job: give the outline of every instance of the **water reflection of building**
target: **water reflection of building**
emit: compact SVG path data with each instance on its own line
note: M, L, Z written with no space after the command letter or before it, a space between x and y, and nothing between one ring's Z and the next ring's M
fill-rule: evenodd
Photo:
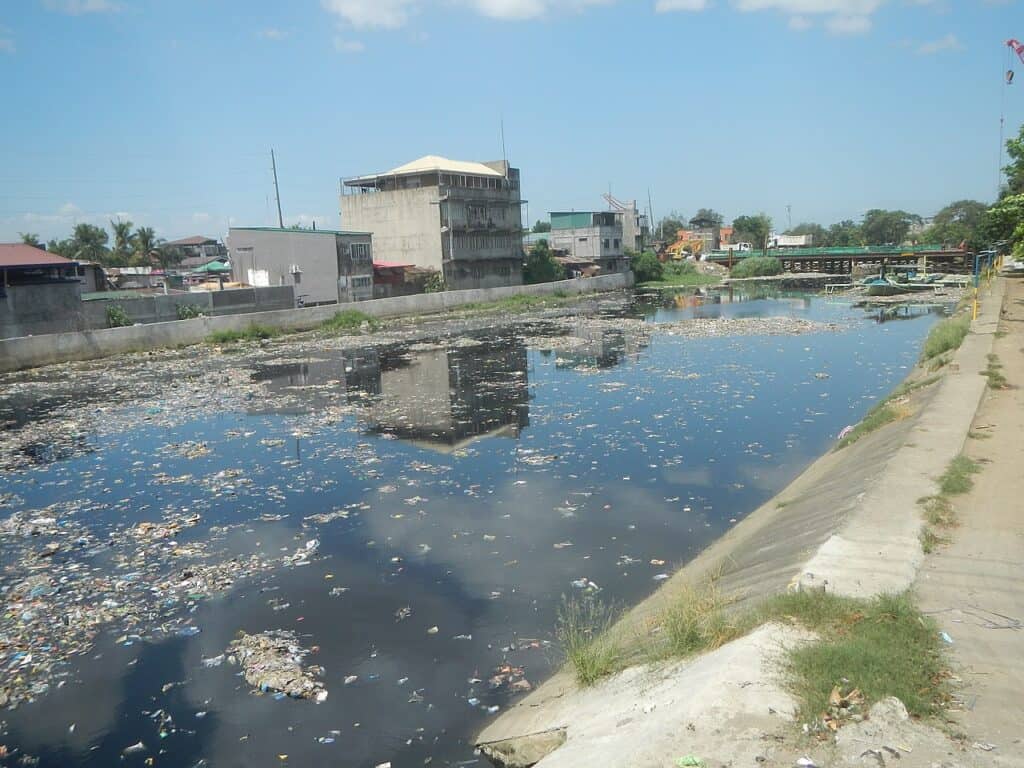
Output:
M596 325L585 320L579 320L567 338L573 342L570 346L560 349L556 361L556 367L567 367L591 366L604 369L616 366L625 358L639 353L648 344L648 335L637 332L627 332L620 328L610 328L604 324Z
M452 451L483 437L494 436L517 437L523 427L528 426L528 403L527 354L525 345L517 338L486 341L478 345L431 350L414 353L403 365L381 365L379 395L368 401L364 414L372 429L397 436L434 450Z
M267 398L251 412L308 413L340 400L356 406L360 417L372 431L391 434L435 450L450 451L485 436L516 436L528 423L527 349L519 338L483 339L466 346L442 347L412 351L404 347L368 347L346 351L329 359L262 365L253 372L253 380L263 382Z

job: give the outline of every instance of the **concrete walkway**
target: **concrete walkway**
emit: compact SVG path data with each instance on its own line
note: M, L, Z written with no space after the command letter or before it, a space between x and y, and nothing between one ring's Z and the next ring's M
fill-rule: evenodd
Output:
M951 533L952 544L927 557L916 585L922 609L932 614L953 640L952 653L960 667L962 710L956 718L970 740L996 746L990 753L994 765L1024 766L1024 519L1024 280L1008 280L1000 328L1006 335L995 339L994 350L1013 389L988 392L974 422L974 433L988 438L969 440L966 454L985 465L972 492L953 501L962 526Z

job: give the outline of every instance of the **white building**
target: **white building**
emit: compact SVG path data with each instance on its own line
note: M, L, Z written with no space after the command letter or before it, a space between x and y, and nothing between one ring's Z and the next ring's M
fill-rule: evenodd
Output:
M481 288L522 284L521 200L519 171L504 161L485 163L456 161L436 156L427 156L387 172L348 179L343 183L340 201L342 227L372 233L376 259L383 261L409 264L442 272L448 289Z

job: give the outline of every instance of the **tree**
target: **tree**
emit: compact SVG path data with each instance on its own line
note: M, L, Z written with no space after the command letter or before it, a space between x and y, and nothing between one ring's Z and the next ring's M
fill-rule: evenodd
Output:
M1006 143L1007 153L1010 159L1009 164L1002 169L1006 175L1006 181L1002 196L1024 194L1024 126L1022 124L1018 137L1009 139Z
M658 281L662 279L664 267L653 252L649 251L645 251L631 261L631 266L636 282L639 283Z
M535 243L531 248L528 254L523 275L524 282L530 284L554 281L565 277L565 270L554 258L547 241L543 239Z
M178 249L167 245L159 240L157 245L151 252L152 258L154 258L164 272L180 263L185 255Z
M539 219L532 228L532 232L537 233L547 233L551 231L551 226L550 222L545 222Z
M724 220L723 216L712 209L701 208L690 221L690 226L699 229L703 229L720 227Z
M863 238L868 245L899 244L903 242L913 224L921 222L921 217L901 210L890 211L883 209L871 209L865 215L861 229Z
M824 241L819 244L825 247L850 247L862 245L863 238L860 226L852 220L843 220L833 224L828 229Z
M111 225L114 238L114 243L110 259L112 265L126 266L130 262L134 249L134 244L132 232L133 223L131 221L111 220Z
M70 239L58 240L54 238L49 241L48 242L45 249L51 253L69 258L72 258L72 242Z
M1013 248L1015 255L1024 251L1024 193L1004 197L987 211L982 233L988 242L996 244L1006 243Z
M733 223L734 232L733 237L733 242L750 242L755 248L763 249L771 231L772 221L764 212L756 215L745 215L736 218Z
M147 266L152 263L154 252L160 243L151 227L141 227L136 230L133 238L134 246L134 257L133 261L140 266Z
M36 233L19 233L22 243L33 247L43 249L45 246Z
M687 228L685 217L676 211L672 211L660 220L657 229L657 235L659 239L672 242L677 239L679 231Z
M940 210L933 219L932 225L921 234L920 241L927 243L958 244L965 241L969 249L977 251L984 247L987 239L982 231L989 205L973 200L960 200L952 203Z
M823 226L812 222L804 222L786 231L786 235L812 235L812 245L817 246L826 246L828 239L828 232Z
M107 232L101 227L85 223L80 223L75 226L70 242L67 246L69 253L63 254L77 261L89 261L107 265L109 258L109 251L107 244L109 237Z

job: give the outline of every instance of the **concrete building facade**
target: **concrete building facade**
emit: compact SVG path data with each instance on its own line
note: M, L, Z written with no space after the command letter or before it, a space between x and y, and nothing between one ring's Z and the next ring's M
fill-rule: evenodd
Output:
M504 161L484 163L455 161L436 156L427 156L388 172L345 180L341 188L340 205L342 226L372 233L376 257L379 261L409 264L441 272L448 288L454 290L522 285L521 197L519 171Z
M622 219L619 212L573 212L550 212L551 229L549 241L552 249L577 260L591 261L599 267L602 274L629 271L629 259L625 254Z
M373 298L373 239L368 232L286 229L263 227L232 227L227 240L234 281L258 287L293 285L297 305L302 306L359 301Z

